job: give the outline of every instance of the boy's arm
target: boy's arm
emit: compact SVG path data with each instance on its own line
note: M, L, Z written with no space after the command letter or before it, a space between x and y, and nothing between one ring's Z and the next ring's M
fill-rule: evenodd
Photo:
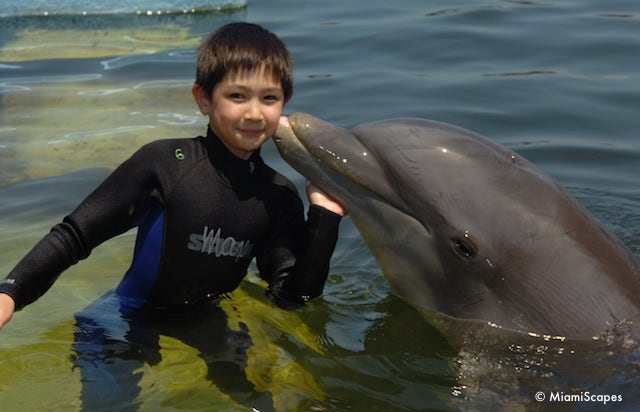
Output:
M330 260L337 242L339 225L344 212L342 207L313 185L307 185L307 191L311 204L309 208L303 249L299 252L294 266L276 274L270 283L268 295L276 305L289 309L301 306L305 302L322 294L325 282L328 275Z
M18 263L0 284L0 324L9 320L14 312L33 302L45 293L63 271L80 260L86 258L94 247L106 240L129 229L143 212L153 186L153 173L147 166L153 153L149 154L145 151L139 150L136 154L122 164L69 215L60 223L56 224ZM8 305L7 297L13 301L13 309Z

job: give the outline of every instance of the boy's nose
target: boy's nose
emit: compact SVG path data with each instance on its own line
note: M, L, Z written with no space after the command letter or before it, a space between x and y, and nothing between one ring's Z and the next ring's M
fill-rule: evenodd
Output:
M258 102L251 102L248 107L245 114L245 118L254 120L255 119L262 119L262 111Z

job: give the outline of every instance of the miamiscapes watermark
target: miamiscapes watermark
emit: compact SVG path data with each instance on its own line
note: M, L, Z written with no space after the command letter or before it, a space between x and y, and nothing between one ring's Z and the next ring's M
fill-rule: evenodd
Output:
M594 394L587 391L583 392L566 394L566 393L559 391L551 391L547 393L540 391L534 395L535 400L539 402L547 401L548 402L588 402L601 403L602 405L606 405L612 403L622 402L623 398L621 394Z

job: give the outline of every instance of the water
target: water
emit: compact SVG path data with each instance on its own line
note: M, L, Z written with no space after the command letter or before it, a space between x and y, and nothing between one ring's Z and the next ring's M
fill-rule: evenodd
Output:
M204 131L205 119L198 113L190 95L197 44L213 29L231 20L259 22L278 34L295 54L295 94L286 112L302 111L346 127L384 118L416 116L444 121L475 130L519 152L558 179L581 202L615 232L634 253L640 257L640 150L637 116L640 106L640 9L635 0L597 1L401 1L274 0L232 10L170 15L18 16L0 18L0 263L0 273L7 273L30 247L112 169L145 142L160 138L197 135ZM298 402L303 410L366 410L379 411L485 409L532 410L633 410L638 400L638 353L608 359L601 351L583 352L579 358L563 357L561 373L546 379L529 354L513 364L455 351L408 305L394 296L349 219L344 221L324 296L298 313L284 313L264 303L262 286L247 281L222 308L230 315L232 328L244 322L253 342L246 371L255 386L270 392L278 410L289 410ZM89 258L66 272L43 298L23 311L0 333L0 406L2 410L78 410L80 406L80 374L71 368L74 315L116 284L130 262L134 235L130 232L101 245ZM138 398L142 410L247 410L222 389L228 386L222 377L215 386L205 378L204 364L192 347L174 339L161 336L162 362L143 367ZM573 402L535 402L534 394L550 381L558 391L576 390L623 396L623 403ZM271 142L263 152L268 163L290 176L301 189L304 182L278 156ZM459 394L457 375L471 376L484 388L467 399ZM518 374L523 364L539 374ZM505 374L518 381L506 389Z
M104 0L99 2L88 0L57 0L54 5L50 1L42 0L33 0L26 2L19 0L4 0L0 6L0 17L46 16L65 15L86 16L124 14L158 15L167 14L184 14L212 10L232 9L244 6L246 2L242 0L217 0L211 1L199 0L170 0L164 1L132 0L125 2L114 0Z

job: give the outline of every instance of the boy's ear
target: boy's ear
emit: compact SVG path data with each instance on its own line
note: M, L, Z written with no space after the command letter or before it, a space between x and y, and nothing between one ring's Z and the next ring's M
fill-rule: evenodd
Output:
M207 115L209 112L209 106L211 102L209 97L203 88L197 84L192 85L192 93L198 107L200 111L203 115Z

